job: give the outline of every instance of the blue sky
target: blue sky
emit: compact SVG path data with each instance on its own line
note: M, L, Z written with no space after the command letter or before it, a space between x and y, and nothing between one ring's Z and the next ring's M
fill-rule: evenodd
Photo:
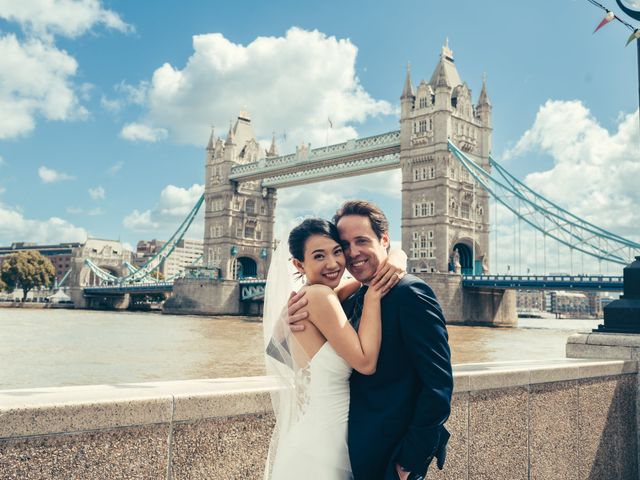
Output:
M211 124L221 136L240 109L248 109L260 141L267 142L276 131L281 153L287 153L301 143L324 144L327 115L333 119L332 142L397 129L399 100L407 62L411 63L413 83L430 78L444 40L448 37L462 80L468 82L476 101L485 71L494 120L493 153L515 174L571 210L620 233L637 238L640 197L636 187L640 172L636 46L623 47L630 32L615 21L593 36L592 32L604 14L585 0L546 0L534 2L479 1L315 2L204 2L64 0L0 1L0 245L18 241L48 242L82 240L86 237L119 238L133 245L141 238L167 238L201 193L204 152ZM400 197L398 172L350 180L282 190L279 195L278 223L283 224L306 214L329 215L343 198L359 196L377 200L391 217L394 239L399 239ZM602 0L616 11L614 0ZM620 205L633 212L620 215ZM202 235L197 224L191 236Z

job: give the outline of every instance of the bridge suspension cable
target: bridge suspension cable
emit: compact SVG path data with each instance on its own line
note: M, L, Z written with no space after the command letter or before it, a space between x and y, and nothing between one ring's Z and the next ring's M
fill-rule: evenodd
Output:
M99 267L88 259L84 261L96 275L101 279L110 283L116 283L120 284L137 282L147 278L161 266L162 262L172 254L178 244L182 239L194 220L204 200L204 195L203 193L187 216L165 244L159 249L157 253L153 256L138 269L132 266L126 266L131 273L123 277L117 277Z
M542 196L517 179L493 159L489 157L490 164L496 173L495 177L467 156L450 141L449 149L471 175L494 199L516 215L518 219L524 221L538 231L564 245L597 259L626 266L632 258L633 252L640 253L640 244L603 229L571 213Z

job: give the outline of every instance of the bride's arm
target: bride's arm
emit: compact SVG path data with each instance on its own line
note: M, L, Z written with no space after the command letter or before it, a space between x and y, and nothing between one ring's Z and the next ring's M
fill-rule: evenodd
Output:
M358 332L354 330L345 315L338 298L334 291L324 285L313 285L308 288L306 295L308 299L309 320L315 325L340 356L353 368L362 374L369 375L375 373L381 342L381 322L380 305L381 291L373 284L365 295L363 310Z

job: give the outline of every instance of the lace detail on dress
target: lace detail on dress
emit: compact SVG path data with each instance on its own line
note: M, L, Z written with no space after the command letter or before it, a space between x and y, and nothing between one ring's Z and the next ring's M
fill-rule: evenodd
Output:
M310 362L305 367L300 369L295 373L294 384L296 399L296 411L295 420L297 421L305 415L309 402L309 389L311 377L311 373Z

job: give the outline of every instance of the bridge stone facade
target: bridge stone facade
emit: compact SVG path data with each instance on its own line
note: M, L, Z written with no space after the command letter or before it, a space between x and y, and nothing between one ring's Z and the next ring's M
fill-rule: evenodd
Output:
M409 270L417 273L434 272L480 273L488 271L489 239L489 200L487 191L475 187L472 178L448 150L448 140L452 141L477 163L488 171L491 146L491 108L484 80L477 104L473 106L471 90L460 78L447 42L442 48L439 60L429 82L422 80L414 91L408 67L401 99L400 137L400 162L402 170L402 244L409 257Z
M228 179L232 167L262 160L267 156L276 157L275 143L270 150L265 153L255 138L248 113L242 111L235 123L229 130L226 141L215 139L212 131L206 151L205 180L205 211L204 262L208 267L219 268L220 278L234 280L247 277L265 278L273 249L273 231L276 200L276 189L261 186L260 181L233 182Z

